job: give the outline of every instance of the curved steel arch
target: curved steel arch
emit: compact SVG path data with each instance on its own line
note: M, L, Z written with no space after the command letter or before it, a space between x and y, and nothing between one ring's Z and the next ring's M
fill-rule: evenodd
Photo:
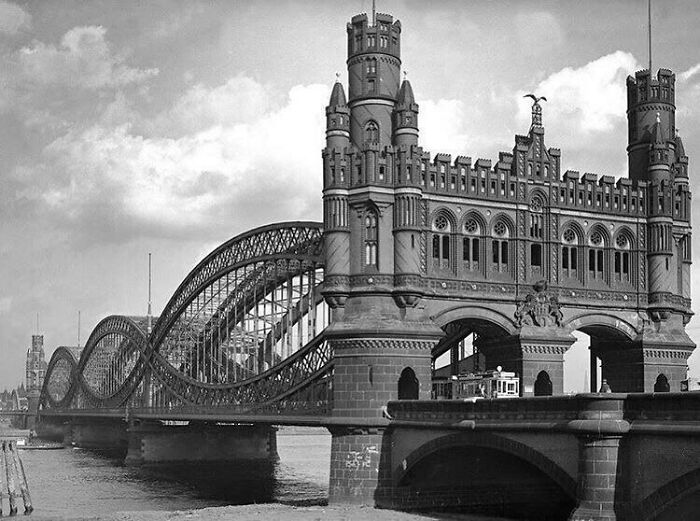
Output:
M323 303L319 289L323 279L322 224L313 222L292 222L269 225L243 233L218 247L192 270L174 293L149 337L146 331L145 318L111 316L104 319L94 328L79 358L72 357L69 350L59 351L53 355L42 396L45 404L53 408L178 407L223 406L226 410L280 412L284 411L329 412L331 399L332 352L322 333L316 334L317 306ZM269 352L268 364L257 363L237 381L201 380L201 368L188 374L167 358L173 340L187 346L178 353L198 356L213 367L214 363L241 364L230 356L232 342L244 341L253 350ZM55 368L70 363L68 390L60 399L49 392L50 381L59 375ZM293 332L296 345L282 353L270 349L290 341ZM279 293L288 292L285 304L274 307ZM257 325L254 321L265 321L260 335ZM239 336L231 339L232 330ZM228 286L222 292L224 279ZM228 320L231 313L237 320Z
M223 273L233 270L245 264L250 264L258 260L265 260L294 257L303 260L313 257L320 266L323 262L322 249L322 223L307 221L297 221L271 224L248 231L235 237L218 247L197 265L187 276L174 293L154 327L151 339L154 346L158 345L176 318L184 309L209 282Z
M75 380L87 405L103 408L124 406L142 379L146 366L146 360L149 350L149 345L147 333L142 327L143 319L116 315L111 315L99 322L90 335L82 352L75 371ZM114 388L100 395L86 377L86 368L93 360L93 356L98 355L104 340L108 338L119 338L123 338L117 349L113 351L116 356L109 357L107 371L113 368L121 368L126 357L130 356L134 358L133 363Z
M49 407L53 409L65 408L71 403L75 390L75 375L78 362L72 351L66 347L61 346L55 350L48 364L43 385L41 391L39 403L41 408L45 408ZM51 392L51 385L65 385L66 389L63 395L60 399L55 399ZM65 376L65 371L59 372L58 366L65 361L69 368L66 382L59 382L56 380Z

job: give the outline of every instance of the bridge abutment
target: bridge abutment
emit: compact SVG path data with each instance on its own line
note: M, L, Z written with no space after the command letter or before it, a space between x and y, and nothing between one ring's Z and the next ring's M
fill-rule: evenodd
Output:
M195 423L176 425L167 425L157 421L139 421L131 424L128 433L128 449L125 461L127 465L198 462L203 463L244 462L273 462L278 460L276 440L276 428L268 425L219 425L204 423Z
M374 505L378 480L379 462L384 427L388 421L384 418L387 402L399 399L430 399L432 383L432 348L445 333L424 315L424 310L419 307L400 308L391 296L363 295L348 299L341 319L334 321L325 332L334 352L333 417L342 427L332 429L331 466L329 502Z

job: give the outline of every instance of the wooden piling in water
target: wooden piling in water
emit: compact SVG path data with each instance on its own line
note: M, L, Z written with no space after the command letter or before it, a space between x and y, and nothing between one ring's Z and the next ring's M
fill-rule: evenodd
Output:
M33 510L27 481L23 466L16 447L16 442L12 440L2 440L0 443L0 517L2 514L2 500L7 497L9 505L9 515L13 516L17 514L17 499L21 496L24 504L25 514L30 514Z

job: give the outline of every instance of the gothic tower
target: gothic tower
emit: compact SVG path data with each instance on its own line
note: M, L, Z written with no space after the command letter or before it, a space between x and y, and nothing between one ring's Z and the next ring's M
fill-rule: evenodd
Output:
M332 345L334 354L333 415L353 426L356 418L381 419L383 406L390 400L400 398L429 398L431 390L431 349L444 332L430 321L420 303L420 222L422 189L419 183L418 110L410 83L400 83L400 46L401 24L389 15L377 13L370 18L364 14L353 17L347 26L349 87L347 103L342 84L335 82L327 110L326 146L322 152L324 173L324 232L325 274L323 294L333 313L332 323L326 330L326 337ZM382 434L379 430L344 427L333 430L330 500L349 499L365 503L376 489L378 461L368 462L369 476L363 470L351 479L340 478L347 470L344 463L353 451L381 444Z
M30 349L27 350L26 361L26 386L29 410L31 412L36 412L42 387L43 387L44 379L47 367L43 345L44 340L43 335L32 335L32 343Z

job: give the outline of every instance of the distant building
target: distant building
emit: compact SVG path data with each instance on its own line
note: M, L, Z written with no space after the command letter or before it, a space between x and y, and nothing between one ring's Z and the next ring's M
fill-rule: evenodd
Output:
M48 363L45 360L45 354L43 346L44 340L42 335L33 335L31 347L27 352L26 363L26 387L28 404L30 409L35 410L38 405L39 398L43 385Z

